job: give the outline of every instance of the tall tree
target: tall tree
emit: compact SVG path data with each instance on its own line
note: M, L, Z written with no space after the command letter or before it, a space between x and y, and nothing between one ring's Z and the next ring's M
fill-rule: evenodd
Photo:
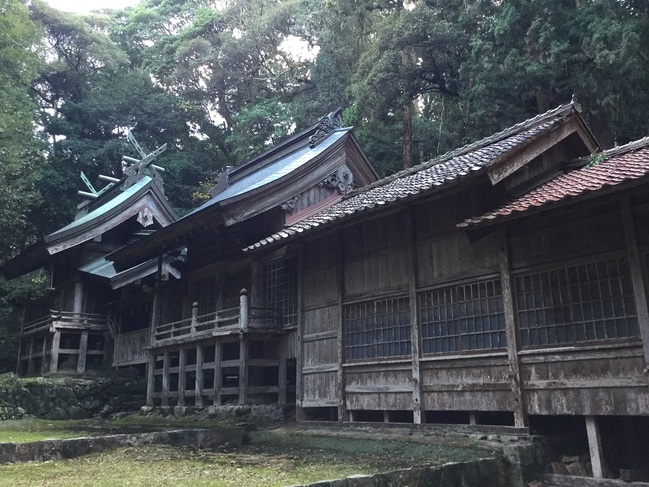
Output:
M30 84L37 74L39 61L35 48L39 39L39 32L34 23L30 21L28 11L24 4L18 0L0 0L0 236L0 261L24 247L29 241L29 233L33 231L27 218L29 210L36 200L35 184L38 179L41 159L38 143L34 135L34 123L36 106L30 92Z

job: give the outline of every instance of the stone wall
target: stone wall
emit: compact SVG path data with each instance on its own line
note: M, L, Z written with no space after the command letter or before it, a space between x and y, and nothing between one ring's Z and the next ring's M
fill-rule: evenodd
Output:
M26 415L55 420L72 419L83 419L98 416L105 416L124 411L135 411L145 404L146 390L146 383L143 379L119 376L86 378L54 376L50 377L20 378L11 373L0 375L0 420L18 419Z
M342 479L321 481L306 485L293 487L393 487L401 486L416 487L517 487L518 483L508 477L506 464L502 459L484 459L472 462L450 463L440 466L404 469L371 475L355 475Z

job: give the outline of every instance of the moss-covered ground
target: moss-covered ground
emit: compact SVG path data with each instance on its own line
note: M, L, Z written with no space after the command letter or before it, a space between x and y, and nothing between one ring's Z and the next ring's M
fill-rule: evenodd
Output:
M5 465L0 466L0 486L150 486L165 485L184 486L234 486L238 487L283 486L313 482L325 479L340 478L353 474L380 472L419 465L433 465L453 461L466 461L489 456L493 453L472 442L453 443L437 438L416 438L353 434L325 434L321 432L306 432L283 428L276 430L264 430L252 432L247 443L239 448L210 451L156 445L122 448L114 451L67 460Z

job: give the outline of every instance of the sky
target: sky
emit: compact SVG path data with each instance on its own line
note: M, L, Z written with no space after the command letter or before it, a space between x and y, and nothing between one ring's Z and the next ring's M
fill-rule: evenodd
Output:
M54 8L62 11L80 13L87 13L93 10L99 10L108 8L115 9L119 9L137 4L140 0L46 0L49 5Z

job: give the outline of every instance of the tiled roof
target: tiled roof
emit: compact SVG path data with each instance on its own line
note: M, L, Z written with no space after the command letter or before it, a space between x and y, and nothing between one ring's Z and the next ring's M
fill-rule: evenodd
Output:
M463 228L481 224L508 217L517 216L525 212L571 198L576 198L597 191L615 186L627 181L639 179L649 174L649 137L603 152L605 159L585 166L560 175L529 192L492 211L475 218L468 219L457 226Z
M482 171L511 153L513 149L517 149L534 140L539 135L561 124L564 119L574 113L575 107L572 103L561 106L486 138L409 169L400 172L352 192L341 201L276 233L245 248L244 251L257 249L270 244L297 236L311 230L333 223L374 208L410 198L455 182Z

